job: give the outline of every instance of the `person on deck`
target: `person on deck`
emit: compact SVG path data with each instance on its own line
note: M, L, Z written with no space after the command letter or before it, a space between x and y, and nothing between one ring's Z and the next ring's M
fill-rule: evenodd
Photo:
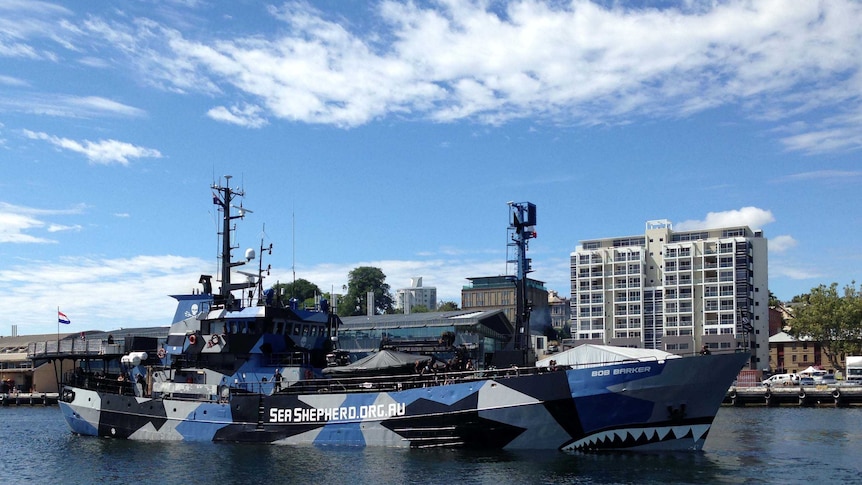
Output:
M282 388L282 374L281 374L279 369L276 369L273 379L275 383L275 392L279 392Z

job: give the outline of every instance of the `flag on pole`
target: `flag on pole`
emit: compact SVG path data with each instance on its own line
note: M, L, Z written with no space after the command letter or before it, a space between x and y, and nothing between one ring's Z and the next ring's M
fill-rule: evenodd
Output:
M70 324L70 321L68 317L63 313L58 310L58 322L62 324Z

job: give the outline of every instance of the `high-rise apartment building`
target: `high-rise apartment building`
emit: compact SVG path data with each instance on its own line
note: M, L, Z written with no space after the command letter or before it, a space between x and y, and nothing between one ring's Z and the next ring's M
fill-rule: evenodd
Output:
M411 278L411 287L396 290L395 308L403 310L405 314L411 313L411 309L418 305L425 306L428 310L433 311L437 309L437 298L436 287L426 287L422 286L422 277Z
M761 230L753 231L746 226L679 232L673 231L670 220L647 221L645 235L588 240L583 240L571 255L571 291L572 337L579 343L593 343L655 349L681 354L698 352L705 344L712 352L750 347L752 353L751 368L764 370L769 364L767 241Z

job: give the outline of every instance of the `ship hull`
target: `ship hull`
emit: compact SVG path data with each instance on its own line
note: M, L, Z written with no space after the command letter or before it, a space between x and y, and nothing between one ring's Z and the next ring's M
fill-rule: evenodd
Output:
M749 356L738 353L599 366L526 375L511 371L509 375L402 390L369 390L365 392L335 392L256 394L233 394L227 402L207 402L126 396L67 386L59 404L72 431L78 434L131 439L248 442L306 445L479 448L486 449L551 449L581 451L616 449L667 450L701 450L726 390Z

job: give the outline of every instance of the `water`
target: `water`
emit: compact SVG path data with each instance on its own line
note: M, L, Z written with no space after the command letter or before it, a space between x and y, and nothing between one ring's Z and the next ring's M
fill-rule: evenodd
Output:
M400 484L423 483L442 484L573 483L580 484L755 483L862 483L862 463L857 449L862 439L862 408L839 409L825 408L721 408L703 453L648 453L622 452L591 454L571 454L559 452L486 452L360 448L326 448L265 445L196 443L154 443L112 440L71 435L57 407L0 407L0 483L30 482L71 484L148 483L171 484L208 483L249 485L259 483L336 484L349 483Z

